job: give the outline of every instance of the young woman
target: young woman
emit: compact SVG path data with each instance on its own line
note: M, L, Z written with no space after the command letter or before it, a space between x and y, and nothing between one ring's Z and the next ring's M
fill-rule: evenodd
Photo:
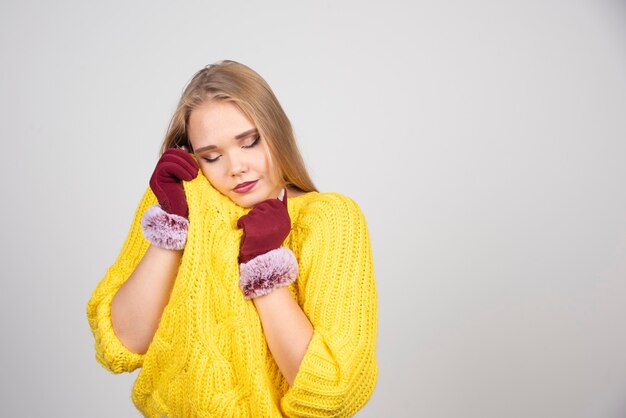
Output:
M269 86L255 71L235 61L223 61L198 71L184 91L161 148L161 154L117 260L107 271L88 302L87 315L95 340L96 360L115 374L142 368L132 389L132 402L148 417L277 417L282 416L319 417L352 416L368 401L375 387L378 372L376 360L377 300L369 235L363 214L353 200L337 193L318 193L305 169L289 121Z

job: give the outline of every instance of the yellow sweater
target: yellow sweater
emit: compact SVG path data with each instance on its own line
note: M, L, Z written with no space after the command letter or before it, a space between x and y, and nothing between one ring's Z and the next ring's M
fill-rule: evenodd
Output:
M183 183L189 206L189 227L187 241L173 289L151 344L145 354L133 353L123 346L112 329L110 314L111 301L117 290L130 275L149 246L141 231L140 220L146 209L158 201L148 187L136 210L132 225L119 256L96 287L87 307L87 317L95 339L96 360L113 373L129 372L142 367L132 389L132 401L146 417L335 417L352 416L368 401L375 387L378 372L376 360L377 300L369 235L364 217L354 201L340 194L311 192L287 200L293 228L283 244L294 252L299 264L299 277L288 288L314 326L314 332L294 382L290 388L279 370L266 344L259 318L253 303L244 299L238 284L239 276L237 258L242 231L236 227L237 220L250 210L238 206L215 190L201 173L195 180Z

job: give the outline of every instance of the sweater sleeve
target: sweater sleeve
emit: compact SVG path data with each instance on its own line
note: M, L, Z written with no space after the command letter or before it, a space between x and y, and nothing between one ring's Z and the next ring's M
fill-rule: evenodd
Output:
M144 237L141 228L141 218L144 212L151 206L157 203L157 200L149 187L144 194L136 210L131 227L120 252L114 264L107 269L106 273L96 287L87 305L87 316L90 327L95 339L96 360L105 368L114 373L130 372L142 366L144 355L132 352L123 345L114 332L111 320L111 303L114 296L123 283L128 279L147 250L149 243Z
M281 401L281 406L285 415L291 417L341 417L354 415L371 397L377 380L378 370L376 360L377 308L377 294L374 277L370 240L365 220L357 204L349 198L336 194L331 194L320 203L313 220L307 227L309 231L300 248L295 250L299 253L300 274L298 278L299 302L314 328L313 335L294 381Z

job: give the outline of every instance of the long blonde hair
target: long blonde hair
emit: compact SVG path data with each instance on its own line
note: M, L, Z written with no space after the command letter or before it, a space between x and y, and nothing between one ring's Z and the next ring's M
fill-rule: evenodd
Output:
M169 148L184 147L192 151L192 147L187 135L187 127L191 112L207 100L224 100L233 102L255 125L260 135L267 143L274 169L287 185L292 185L305 192L317 191L308 173L296 143L291 124L288 118L267 82L257 73L243 64L230 60L224 60L207 66L196 73L184 90L169 126L160 150L160 156Z

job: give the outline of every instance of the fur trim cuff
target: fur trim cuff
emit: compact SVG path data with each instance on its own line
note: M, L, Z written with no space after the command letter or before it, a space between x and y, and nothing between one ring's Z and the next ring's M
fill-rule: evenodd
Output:
M149 242L158 247L170 250L180 250L184 248L186 241L189 221L184 217L164 211L158 203L147 209L141 220L141 225L144 235Z
M239 285L243 292L245 299L251 299L268 294L275 289L288 285L297 279L298 271L298 265L296 257L291 250L285 247L282 247L257 256L246 263L240 263L240 278Z

